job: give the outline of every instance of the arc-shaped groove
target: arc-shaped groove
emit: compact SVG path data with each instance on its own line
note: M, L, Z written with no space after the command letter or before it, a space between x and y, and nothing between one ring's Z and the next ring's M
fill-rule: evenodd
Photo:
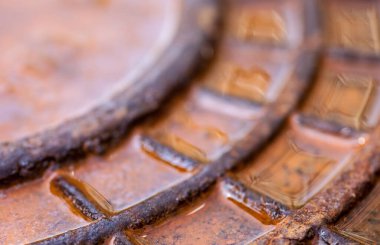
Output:
M168 93L176 86L185 82L200 65L202 61L209 58L211 46L217 35L218 4L214 1L184 0L178 29L172 41L148 72L141 76L134 86L123 89L105 102L101 104L79 117L69 120L53 129L13 142L0 143L0 183L7 182L14 179L34 176L53 162L61 162L74 156L81 156L89 152L102 153L120 139L129 128L134 120L156 109Z
M116 214L106 219L101 219L87 226L72 230L56 236L34 243L37 244L87 243L95 243L118 232L128 229L135 229L154 222L164 217L178 209L181 205L196 198L216 182L218 178L228 170L235 166L244 159L260 149L281 124L285 118L297 104L302 94L306 89L316 63L319 43L315 38L317 29L305 27L308 31L304 42L301 46L301 51L294 63L294 69L289 77L287 77L283 88L276 99L265 103L261 105L262 113L254 119L256 123L246 133L234 142L230 148L217 158L211 160L206 164L200 164L199 170L190 178L139 203ZM223 101L228 104L231 101ZM253 194L248 194L253 198ZM273 215L276 215L274 210Z

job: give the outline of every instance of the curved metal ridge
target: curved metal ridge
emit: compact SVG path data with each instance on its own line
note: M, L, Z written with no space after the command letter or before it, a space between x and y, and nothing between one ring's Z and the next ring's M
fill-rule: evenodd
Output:
M163 218L172 213L187 202L193 200L212 186L226 171L231 169L247 157L261 149L273 133L277 130L284 120L298 103L302 95L306 90L314 69L317 63L318 51L318 41L314 39L316 37L315 28L313 32L308 33L303 44L299 47L297 58L293 65L294 69L285 82L284 87L274 101L263 104L259 106L263 111L257 119L257 123L253 126L224 153L216 159L205 165L201 165L198 170L192 177L137 204L107 218L102 218L86 226L52 237L33 243L36 244L65 244L96 243L103 242L109 237L119 232L129 229L137 229ZM281 51L288 52L293 52L295 49L288 48ZM276 48L269 48L269 53L272 49L275 53ZM233 45L227 41L224 45ZM227 98L225 102L231 102Z
M211 163L205 167L198 173L189 179L144 201L109 218L99 220L87 226L70 231L62 234L33 244L54 244L71 243L76 244L84 242L89 243L98 242L111 235L116 231L120 231L126 229L135 229L151 223L173 212L186 202L192 200L208 189L222 174L253 153L259 150L264 144L275 130L279 127L282 121L290 111L297 104L297 97L289 101L289 96L299 97L306 87L306 80L299 80L290 83L279 99L268 108L268 114L260 120L257 126L242 139L234 145L233 149L228 152L216 161Z
M61 162L73 156L81 156L90 152L101 153L114 144L123 136L134 120L156 109L168 93L176 86L185 82L198 66L201 60L208 59L210 46L216 35L216 28L218 10L215 1L202 1L184 0L178 31L173 39L154 66L137 81L136 85L122 90L113 96L110 100L105 102L83 115L65 122L57 127L14 142L0 143L0 182L21 178L33 176L45 169L53 162Z
M126 104L128 111L118 113L111 110L118 119L106 119L103 113L91 112L97 122L107 121L106 131L85 135L80 151L64 152L79 154L90 152L100 153L110 146L115 146L103 156L88 154L85 159L50 168L45 175L35 181L0 190L0 217L3 221L5 235L0 235L0 240L6 243L61 244L330 244L374 244L379 240L380 188L380 145L377 139L380 135L380 35L380 8L378 0L231 0L220 2L216 0L185 1L187 11L178 37L179 53L168 49L157 69L145 74L144 82L133 87L123 95L114 97L116 105ZM190 83L155 114L134 123L131 131L129 112L140 116L140 110L154 109L176 83L170 76L174 73ZM211 50L209 44L218 32L215 23L218 16L223 17L218 50ZM215 57L207 70L197 71L192 63L206 58L215 52ZM25 165L14 177L36 173L42 165L36 164L29 170ZM185 59L184 63L176 64L180 57ZM116 145L119 138L124 141Z

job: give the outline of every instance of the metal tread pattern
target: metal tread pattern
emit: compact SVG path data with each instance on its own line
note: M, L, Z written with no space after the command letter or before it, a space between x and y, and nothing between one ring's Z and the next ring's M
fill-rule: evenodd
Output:
M122 141L103 155L89 155L78 161L67 162L50 169L40 178L4 188L0 210L0 219L6 235L0 236L0 243L67 244L376 244L379 240L379 144L376 140L380 133L379 59L380 41L379 2L354 0L313 1L295 0L233 0L221 2L208 1L205 19L211 20L217 10L223 17L222 32L211 66L190 79L188 86L175 95L156 113L135 124Z

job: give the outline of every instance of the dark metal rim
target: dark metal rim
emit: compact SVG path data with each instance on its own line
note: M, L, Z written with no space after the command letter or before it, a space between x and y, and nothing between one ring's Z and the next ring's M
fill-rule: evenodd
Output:
M138 229L145 225L150 224L164 217L173 212L182 205L192 200L211 187L217 180L221 176L228 170L234 167L243 160L260 149L280 125L287 116L297 104L300 97L308 86L308 82L314 68L316 57L316 50L306 50L299 59L296 65L296 70L289 80L278 100L266 106L265 111L265 115L251 131L242 139L237 142L230 151L227 152L218 159L202 168L191 178L142 202L108 218L102 218L89 225L34 243L37 244L77 244L88 243L90 244L102 242L108 237L118 232L128 229Z
M166 216L177 209L180 205L194 198L214 184L219 177L253 152L258 151L260 147L269 137L275 128L279 126L281 121L289 112L292 107L296 105L296 101L285 101L286 95L282 95L277 102L268 107L269 112L253 131L235 145L233 149L214 162L204 168L190 179L176 186L154 196L109 218L103 218L91 224L36 243L38 244L93 243L98 242L109 236L126 229L136 229ZM255 244L296 244L309 239L319 232L323 239L324 225L333 222L363 196L374 182L375 176L380 169L379 148L378 144L370 144L367 148L363 149L351 167L339 174L329 186L315 196L303 207L293 212L278 225L275 230L256 241ZM289 84L284 93L300 95L304 89L305 84L294 82L293 84ZM308 70L303 66L299 65L299 71ZM308 59L304 57L303 62L307 60L311 61L312 54ZM372 138L374 140L380 132L379 130ZM287 104L286 108L281 106ZM294 100L294 96L289 96Z
M226 153L221 158L202 169L191 178L111 217L103 217L91 224L35 243L39 244L72 244L87 243L91 244L100 242L116 233L118 238L124 229L136 229L162 218L175 211L179 206L195 198L215 183L220 176L253 153L258 151L297 103L297 101L304 90L311 74L315 58L315 52L306 52L301 59L295 75L296 79L288 84L283 93L278 100L266 108L266 115L250 133L234 145L233 149ZM295 211L282 221L275 230L254 242L258 244L284 244L297 243L309 239L319 232L322 234L325 230L322 226L333 222L353 204L358 201L374 182L375 176L380 169L379 148L377 144L370 144L367 148L363 149L351 167L339 174L329 186L314 197L303 207ZM379 130L372 138L373 140L380 132Z
M0 184L28 177L33 177L49 166L53 162L61 162L73 157L80 157L90 152L98 154L103 152L122 138L134 120L156 109L166 96L176 86L185 83L188 78L199 67L200 61L210 58L208 54L216 34L216 20L218 12L215 8L215 1L211 0L203 1L184 0L177 32L172 41L163 52L154 65L143 75L132 88L125 88L116 94L110 99L84 114L76 118L67 121L57 127L17 141L0 143Z

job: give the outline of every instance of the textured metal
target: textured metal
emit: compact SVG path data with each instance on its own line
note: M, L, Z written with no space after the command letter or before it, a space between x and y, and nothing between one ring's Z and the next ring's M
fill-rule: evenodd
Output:
M59 130L52 130L21 140L30 143L5 142L0 159L0 174L3 184L0 194L0 243L9 244L29 243L38 244L336 244L375 244L380 241L379 226L379 133L380 104L379 65L380 39L379 2L374 0L306 0L249 0L211 1L176 1L182 5L177 36L157 60L165 60L144 71L144 76L155 77L134 85L118 96L121 102L114 104L127 110L115 117L93 111L82 116L95 126L90 128L76 119L61 125L70 132L63 138ZM137 117L156 108L163 101L159 110L135 122ZM203 63L209 59L209 66L195 70L195 63ZM41 143L35 148L33 137L37 137ZM171 90L173 96L163 100ZM172 90L184 81L188 83ZM56 138L51 147L51 137Z
M183 2L181 7L175 9L179 11L180 19L175 29L175 33L160 55L156 57L151 67L145 68L151 72L139 76L132 86L128 84L122 85L126 88L120 88L108 99L96 103L101 103L76 118L68 118L53 128L28 136L13 141L3 142L0 147L0 179L6 181L12 178L29 177L39 170L46 169L52 162L61 161L74 156L90 153L102 153L120 139L125 133L132 122L137 118L156 109L167 93L177 85L185 81L195 68L195 63L208 57L207 50L210 49L209 44L215 36L214 29L215 19L218 11L213 9L205 3L191 2ZM146 7L150 7L148 3Z

